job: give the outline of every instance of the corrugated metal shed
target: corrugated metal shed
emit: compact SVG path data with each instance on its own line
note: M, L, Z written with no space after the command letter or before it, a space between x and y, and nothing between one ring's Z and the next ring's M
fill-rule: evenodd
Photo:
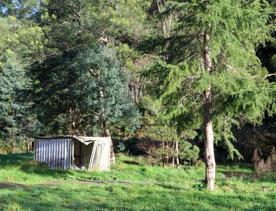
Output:
M60 136L56 137L40 137L35 139L35 154L34 159L37 161L48 164L50 169L59 169L63 170L68 169L80 169L97 170L102 171L110 169L111 149L112 142L111 137L97 137L75 136Z

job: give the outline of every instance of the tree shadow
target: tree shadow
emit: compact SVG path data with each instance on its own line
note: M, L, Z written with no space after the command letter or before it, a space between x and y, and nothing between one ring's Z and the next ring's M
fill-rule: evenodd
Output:
M72 189L68 188L68 189L58 185L48 184L50 185L38 185L18 186L18 184L14 184L8 183L3 188L7 189L11 192L8 194L0 194L0 210L6 210L11 205L15 204L20 208L17 210L110 210L111 208L108 200L99 200L99 191L93 191L94 190L84 188L89 193L82 197L83 193L82 188L70 190ZM108 198L108 192L103 196ZM124 210L119 206L120 210ZM95 190L98 188L100 187L95 187ZM103 191L103 188L100 190Z
M262 182L270 182L275 183L276 181L276 172L269 172L261 173L251 172L253 173L247 172L229 171L217 171L221 173L225 176L225 179L238 178L246 181L251 183Z
M141 165L140 163L136 161L124 160L123 163L131 165L138 165L136 166Z
M15 154L0 154L0 168L6 168L19 167L21 171L22 171L29 174L37 174L41 176L50 176L55 178L59 178L61 177L63 178L72 173L70 171L60 170L52 170L48 168L47 164L41 163L38 162L33 160L33 153L17 153Z
M22 188L26 188L26 185L21 184L17 183L4 182L0 182L0 189L11 189Z
M0 154L0 166L3 168L8 167L17 166L25 162L33 160L33 153L16 153L14 154Z
M246 163L241 163L237 164L228 164L220 165L218 168L217 172L222 173L226 179L237 178L245 180L248 182L254 183L257 182L276 182L276 172L258 172L260 173L255 172L254 166L252 164Z

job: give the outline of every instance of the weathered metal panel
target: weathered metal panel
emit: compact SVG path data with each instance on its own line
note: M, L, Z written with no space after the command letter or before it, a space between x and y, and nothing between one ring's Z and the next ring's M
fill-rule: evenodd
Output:
M56 158L57 164L56 165L57 169L60 169L60 141L58 140L60 140L59 138L56 142L57 149Z
M60 139L57 140L58 145L57 158L57 167L59 170L62 169L62 165L63 165L61 161L62 157L63 157L62 152L62 140Z
M36 146L36 159L38 162L39 156L39 140L37 140L36 143L35 148Z
M61 143L61 148L62 154L61 152L61 157L60 161L61 169L65 169L66 163L66 157L65 144L65 140L61 140L62 145Z
M44 140L44 162L47 163L48 163L48 154L49 146L49 142L45 142Z
M68 155L67 164L67 168L70 168L70 164L72 159L72 146L71 142L68 142Z
M51 145L50 146L51 159L50 166L51 169L55 169L55 165L56 167L55 163L55 159L56 161L55 156L55 145L54 140L50 140Z
M66 139L37 139L35 143L35 154L34 159L40 162L47 163L50 169L62 169L62 170L71 168L72 164L72 140L68 138Z
M68 143L67 139L65 142L64 140L64 169L67 169L67 164L68 156L68 152L67 149L68 151L67 146L67 141Z
M70 149L71 143L69 142L67 142L67 147L66 145L67 149L68 150L66 150L68 154L66 158L67 158L67 167L69 170L70 166L71 154Z
M37 161L38 161L40 156L39 155L39 151L40 153L39 147L40 141L38 139L37 143L36 148L37 146Z
M63 140L63 145L62 149L63 147L64 158L64 162L63 169L67 169L67 147L66 149L67 141L65 140Z
M40 151L40 162L43 162L43 158L44 148L44 141L42 140L40 140L40 149L39 147Z
M67 157L67 164L66 168L69 169L70 169L71 155L71 140L67 142L67 150L66 150L68 154Z
M53 147L54 153L54 169L58 169L58 157L59 159L58 154L58 150L59 144L55 139L53 140L52 140L54 145L54 149Z
M74 154L75 148L74 150L75 145L73 139L71 142L71 161L72 165L75 164L74 161Z
M39 159L40 163L42 160L43 146L43 142L41 139L39 142Z
M49 142L49 150L48 150L50 155L50 159L48 165L50 169L55 169L55 161L54 146L54 141L52 140L47 141Z
M61 157L62 159L62 155L61 152L62 154L62 149L61 148L62 144L60 139L59 138L56 142L58 147L57 148L57 160L56 158L57 162L57 169L61 169L62 168Z

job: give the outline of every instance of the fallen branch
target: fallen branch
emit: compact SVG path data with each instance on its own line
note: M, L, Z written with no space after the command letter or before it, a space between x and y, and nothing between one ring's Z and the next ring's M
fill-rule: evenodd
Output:
M276 71L275 73L269 74L264 77L265 78L271 77L272 76L276 76Z

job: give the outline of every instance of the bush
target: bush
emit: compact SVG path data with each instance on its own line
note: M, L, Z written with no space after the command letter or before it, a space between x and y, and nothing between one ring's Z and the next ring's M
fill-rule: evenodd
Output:
M182 141L184 142L180 142L180 147L179 145L180 150L179 157L184 163L188 162L190 166L190 164L195 162L197 159L198 161L200 149L196 146L186 141Z

